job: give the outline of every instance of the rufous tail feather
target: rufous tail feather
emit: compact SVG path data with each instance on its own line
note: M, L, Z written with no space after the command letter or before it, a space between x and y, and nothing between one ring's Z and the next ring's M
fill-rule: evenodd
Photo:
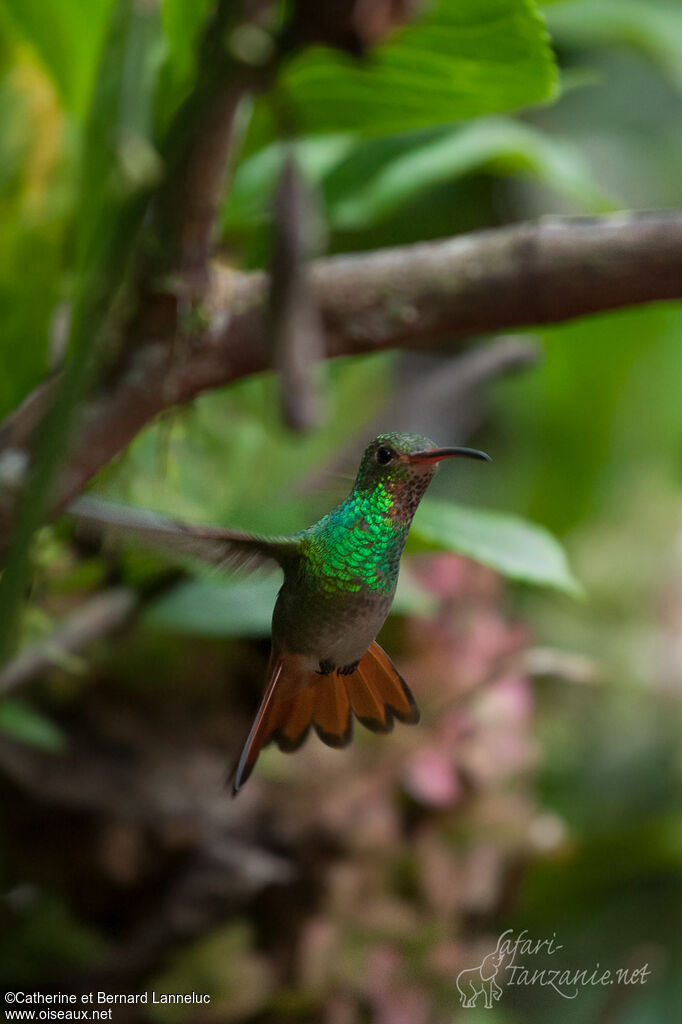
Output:
M355 673L345 678L353 713L363 725L375 732L391 732L395 719L405 724L417 724L420 718L419 709L407 684L378 643L374 642L361 660Z
M232 774L232 788L235 795L242 788L252 771L262 748L273 740L283 752L295 751L303 743L312 725L320 738L327 745L338 748L344 747L351 741L353 716L374 732L391 732L395 719L408 725L419 722L419 710L407 685L381 647L375 641L364 655L354 672L345 675L335 671L323 676L304 666L304 659L294 655L284 655L271 660L266 691L238 762Z

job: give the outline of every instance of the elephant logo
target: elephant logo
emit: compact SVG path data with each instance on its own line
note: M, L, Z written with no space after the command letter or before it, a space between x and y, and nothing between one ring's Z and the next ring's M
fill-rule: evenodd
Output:
M478 967L463 969L457 976L456 983L460 995L462 1008L472 1008L476 1006L479 996L483 995L485 1008L493 1008L494 1001L498 1001L502 997L503 990L497 982L496 978L504 957L504 952L497 947L493 952L487 955Z

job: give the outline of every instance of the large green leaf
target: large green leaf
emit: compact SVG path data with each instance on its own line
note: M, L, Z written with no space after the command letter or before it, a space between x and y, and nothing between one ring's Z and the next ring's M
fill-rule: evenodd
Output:
M429 15L398 33L389 43L373 51L363 62L337 52L316 47L294 58L280 75L279 102L295 117L299 132L361 131L377 134L408 130L517 108L552 98L557 88L556 70L543 20L531 0L440 0Z
M100 48L113 0L88 0L84 2L72 0L0 0L19 32L33 47L54 79L66 107L78 113L83 113L89 98L100 53Z
M563 549L558 541L542 527L508 514L459 506L444 501L424 500L417 511L410 535L412 548L424 547L449 550L468 557L493 568L508 578L538 585L548 586L574 594L580 593L580 586L572 574Z

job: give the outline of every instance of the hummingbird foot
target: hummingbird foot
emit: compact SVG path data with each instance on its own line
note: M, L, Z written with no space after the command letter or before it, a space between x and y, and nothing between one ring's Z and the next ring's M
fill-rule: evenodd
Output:
M332 674L334 671L338 675L342 676L354 674L360 662L360 659L344 666L338 666L330 659L320 660L319 667L316 671L317 674L325 676Z
M354 673L358 667L360 660L360 658L354 662L344 666L337 668L337 675L350 675Z

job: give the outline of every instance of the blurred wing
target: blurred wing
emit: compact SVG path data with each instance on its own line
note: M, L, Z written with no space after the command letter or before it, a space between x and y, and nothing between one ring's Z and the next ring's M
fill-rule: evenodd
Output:
M91 497L81 497L70 506L67 513L76 521L79 531L124 541L133 541L171 556L189 556L221 569L236 568L250 569L274 563L282 565L296 555L298 549L296 540L285 537L265 537L219 527L186 524L147 510L137 509Z

